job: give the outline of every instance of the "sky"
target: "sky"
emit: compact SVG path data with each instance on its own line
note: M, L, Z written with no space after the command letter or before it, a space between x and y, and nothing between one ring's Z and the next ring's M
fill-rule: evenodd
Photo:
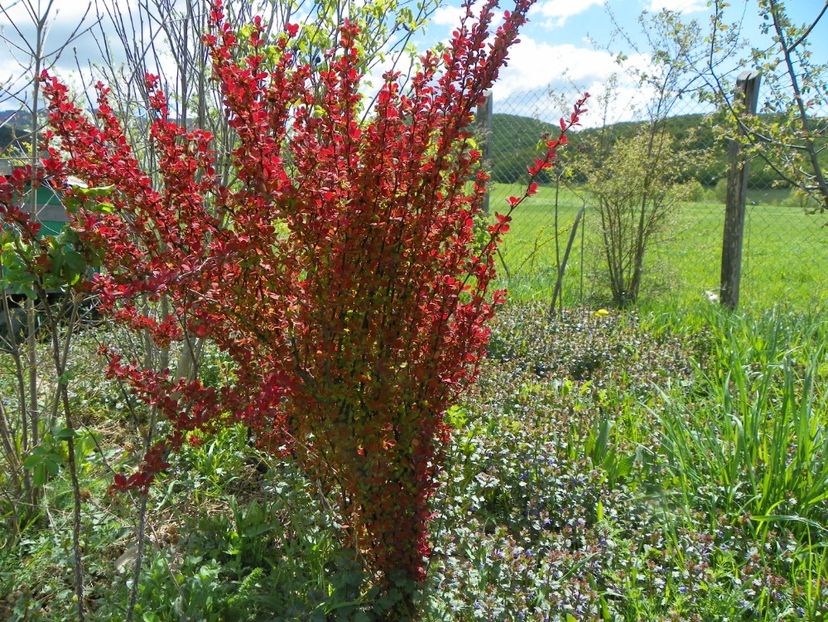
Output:
M512 49L508 66L493 89L495 112L508 112L555 121L579 91L587 90L593 94L593 108L613 75L618 75L614 96L606 107L607 121L627 120L639 117L651 94L637 83L629 69L647 71L652 65L650 53L643 41L637 18L643 11L656 12L666 9L680 13L684 19L706 23L709 15L706 0L608 0L538 0L529 15L529 22L522 31L520 43ZM459 20L460 10L458 0L448 0L433 14L430 26L414 41L421 51L447 39ZM48 33L51 41L61 41L72 31L86 8L85 0L53 0L56 12ZM743 20L745 36L750 38L749 44L757 47L768 45L770 40L760 34L760 19L754 7L742 12L745 0L731 0L734 8L729 17L732 21ZM72 75L76 57L82 66L99 56L98 44L91 34L74 41L74 54L65 54L58 68L66 75ZM0 40L0 86L13 80L20 70L17 61L24 55ZM787 10L795 23L813 20L827 0L787 0ZM827 14L810 37L814 59L823 63L828 62L828 18ZM0 4L28 37L31 31L20 25L29 21L21 2L17 0L0 0ZM19 36L0 10L0 34L19 43ZM676 108L676 112L691 112L700 109L689 97ZM594 111L584 119L585 125L598 125L603 115ZM618 25L626 31L632 44L613 33ZM627 56L621 67L616 60L618 52ZM105 2L132 2L136 0L98 0ZM0 95L0 109L12 107L4 104ZM509 9L509 0L505 0L501 7ZM756 0L749 0L751 8Z
M510 63L493 89L494 111L528 115L554 122L565 102L573 102L579 90L588 90L592 95L593 114L584 119L585 125L600 125L604 113L596 110L598 96L605 92L611 76L617 74L615 94L607 109L608 121L622 121L640 117L650 95L626 69L646 70L652 67L651 56L641 34L638 18L645 11L651 13L668 10L681 14L683 20L696 20L703 24L709 24L710 13L705 0L546 0L539 0L531 10L519 44L512 50ZM753 0L745 11L745 1L731 0L733 6L727 17L730 22L743 21L743 35L750 47L767 47L772 40L760 32L761 20ZM448 37L460 14L459 2L445 3L435 14L423 43L427 45ZM785 6L793 22L798 24L811 23L821 10L826 0L788 0ZM808 39L812 44L813 60L828 64L828 13L821 20ZM692 112L706 109L689 98L676 104L675 112ZM616 34L618 25L625 31L638 50ZM616 61L618 52L627 56L626 62L620 66Z

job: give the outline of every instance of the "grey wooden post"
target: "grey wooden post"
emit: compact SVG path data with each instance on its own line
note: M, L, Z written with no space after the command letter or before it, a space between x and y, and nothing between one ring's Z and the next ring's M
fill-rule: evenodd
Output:
M490 162L490 149L492 122L493 98L491 93L487 93L484 102L477 109L475 121L477 133L480 144L481 158L484 166L488 167ZM489 214L489 192L487 191L484 197L482 208L485 214Z
M745 211L749 165L738 139L729 140L727 157L729 163L721 267L720 303L731 309L736 309L739 300ZM755 114L757 106L761 75L757 72L744 72L737 77L735 98L737 106L743 106L746 114Z

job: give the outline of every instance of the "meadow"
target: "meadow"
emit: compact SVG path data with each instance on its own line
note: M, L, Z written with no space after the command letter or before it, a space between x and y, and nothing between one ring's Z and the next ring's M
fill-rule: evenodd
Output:
M828 267L828 236L825 225L828 220L825 214L811 214L785 189L749 190L745 223L741 303L759 309L782 303L803 311L824 304L828 296L824 278ZM723 200L710 188L696 201L680 205L654 241L645 259L645 280L642 293L642 304L691 304L710 292L718 292L724 213ZM537 194L515 211L511 230L502 254L510 276L503 281L515 299L549 298L556 279L555 216L556 188L542 185ZM557 192L559 253L563 255L576 213L585 204L587 209L573 246L564 283L564 300L572 305L588 301L598 304L605 302L608 295L603 282L599 216L590 206L588 192L562 187ZM506 196L520 194L523 189L519 184L495 184L490 195L491 211L504 210Z

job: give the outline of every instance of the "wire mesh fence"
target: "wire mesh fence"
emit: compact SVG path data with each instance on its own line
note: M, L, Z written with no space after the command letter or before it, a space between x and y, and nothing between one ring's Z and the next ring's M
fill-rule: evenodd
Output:
M562 273L561 294L564 304L612 303L613 295L610 254L617 252L607 240L609 226L601 192L624 193L637 182L624 166L607 160L607 153L637 134L647 134L649 122L643 120L581 130L574 135L559 169L542 182L539 193L515 212L510 233L500 257L502 278L513 298L552 298L558 275ZM670 138L661 157L697 160L672 179L680 188L646 239L637 300L671 301L678 305L706 298L716 301L719 297L728 166L726 141L715 125L720 122L712 111L702 112L689 107L658 121ZM828 301L828 214L813 209L819 206L791 187L756 153L750 155L742 257L741 304L764 307L779 303L803 309ZM528 99L494 100L487 132L487 156L492 179L489 201L491 211L505 211L506 197L520 193L527 179L526 166L536 154L538 141L545 132L555 132L555 119L561 116L560 97L543 97L536 94ZM640 204L628 214L631 224L616 226L615 236L630 235L649 199L638 197ZM812 127L824 143L828 108L812 111ZM585 174L576 161L584 150L593 159L592 170ZM595 164L594 144L604 141L604 160ZM635 258L615 258L616 267ZM583 208L577 231L573 232L574 222ZM618 157L632 159L635 153L625 152ZM650 173L661 164L649 164ZM592 152L584 146L592 140Z

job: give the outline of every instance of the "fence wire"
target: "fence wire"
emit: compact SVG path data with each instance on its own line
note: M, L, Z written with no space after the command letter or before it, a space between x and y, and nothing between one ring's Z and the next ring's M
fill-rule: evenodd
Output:
M608 304L613 301L608 275L607 248L598 197L588 177L566 169L574 155L564 153L561 167L542 182L539 193L515 212L509 238L504 244L499 271L513 298L551 298L577 215L584 208L579 230L575 233L562 280L563 304ZM701 299L716 301L719 297L727 175L726 142L716 130L716 116L688 110L676 112L664 121L678 135L696 131L693 158L703 151L707 160L682 178L683 197L665 217L646 245L638 301L666 300L679 305ZM751 158L744 231L740 304L763 307L781 304L805 310L828 301L828 213L814 213L813 206L781 179L758 155ZM560 97L534 95L526 99L494 100L486 134L488 165L493 178L489 199L490 210L504 212L508 196L520 193L527 180L526 167L537 154L537 145L544 132L556 133L554 120L562 116ZM576 132L568 149L578 151L579 137L624 137L647 124L620 123ZM825 107L812 113L823 143L828 112Z

